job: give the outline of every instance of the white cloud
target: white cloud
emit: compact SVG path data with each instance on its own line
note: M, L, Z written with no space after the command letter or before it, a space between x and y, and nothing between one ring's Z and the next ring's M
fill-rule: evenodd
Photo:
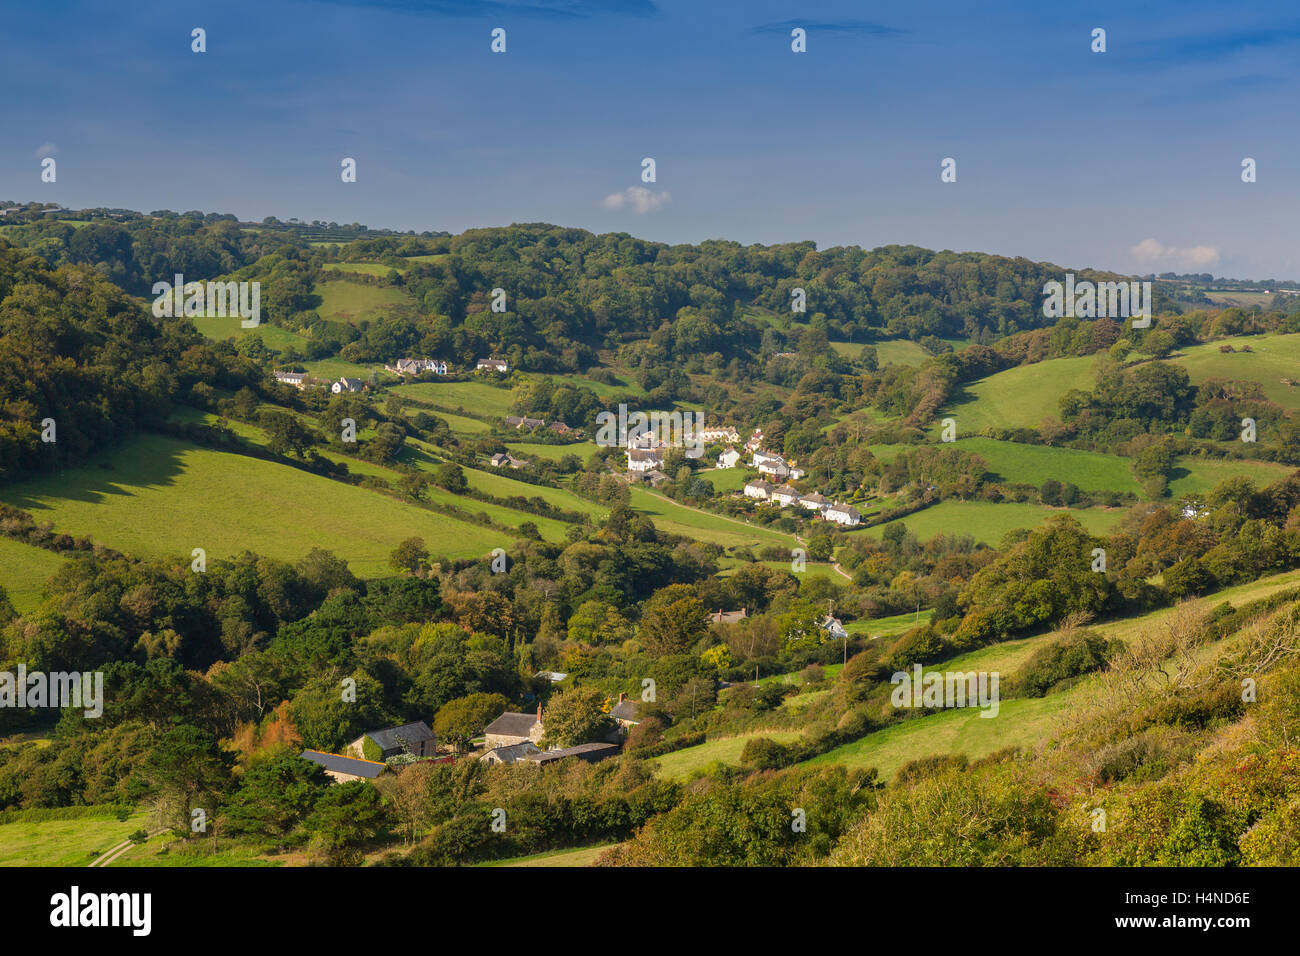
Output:
M1195 272L1204 271L1218 264L1221 257L1217 247L1203 245L1186 248L1178 248L1165 245L1153 238L1145 238L1129 251L1139 264L1154 272L1172 271L1177 272Z
M603 199L601 204L605 209L614 210L630 209L636 216L657 211L670 202L671 196L667 192L655 193L643 187L632 186L619 193L610 194Z
M57 145L51 142L46 142L37 149L34 154L36 158L41 159L54 155L57 151Z

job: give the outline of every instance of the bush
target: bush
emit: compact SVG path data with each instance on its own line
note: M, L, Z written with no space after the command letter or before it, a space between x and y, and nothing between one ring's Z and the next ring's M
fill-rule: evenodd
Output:
M1070 635L1036 651L1013 680L1008 682L1007 694L1016 696L1043 697L1063 682L1104 668L1108 661L1124 647L1121 642L1109 640L1091 631L1082 631Z

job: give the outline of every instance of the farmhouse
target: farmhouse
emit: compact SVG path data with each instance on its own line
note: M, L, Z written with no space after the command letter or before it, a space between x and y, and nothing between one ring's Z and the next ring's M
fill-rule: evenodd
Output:
M542 709L540 704L536 715L511 712L504 713L485 728L485 747L490 750L498 747L530 742L537 745L543 734Z
M627 699L626 693L620 693L618 701L610 710L610 717L616 721L621 731L625 733L632 727L639 723L637 703Z
M561 421L556 421L549 424L549 429L557 434L562 435L576 434L576 430L571 428L565 423Z
M812 511L820 511L831 504L830 500L817 493L801 496L799 503L805 508Z
M762 500L766 500L774 486L761 479L748 482L744 487L743 493L746 497L755 498Z
M385 771L386 767L384 763L341 755L306 750L300 756L324 767L326 774L332 778L335 783L342 783L365 779L375 779Z
M737 430L734 426L727 426L723 427L707 427L701 430L700 437L704 442L714 442L737 443L741 439Z
M500 467L508 464L510 457L507 453L502 452L493 455L490 460L491 467Z
M819 624L827 633L829 638L840 640L847 638L847 632L840 620L828 614L826 618Z
M307 373L302 372L282 371L276 371L273 373L276 381L285 384L291 385L299 389L304 389L308 378Z
M625 450L627 458L627 468L629 472L636 472L643 473L660 468L663 462L662 453L656 450L630 448Z
M502 360L491 358L478 359L476 366L476 371L488 371L501 374L505 374L509 372L509 367L508 363Z
M447 362L438 360L407 358L400 358L392 365L385 365L386 370L399 375L419 375L429 371L439 375L447 375Z
M728 469L736 467L742 456L733 448L729 448L723 452L718 456L716 467L720 469Z
M850 527L855 526L861 522L861 514L850 506L837 503L825 509L821 514L826 520Z
M434 756L436 751L435 736L423 720L413 723L367 732L350 743L347 748L348 753L355 757L367 757L382 760L408 752L417 757ZM366 749L372 751L367 755ZM367 748L367 740L371 746Z
M788 485L784 485L771 490L769 495L771 500L784 507L794 504L800 501L801 495L796 489Z
M338 394L344 392L359 392L363 390L364 385L363 380L345 377L342 377L331 385L331 392Z

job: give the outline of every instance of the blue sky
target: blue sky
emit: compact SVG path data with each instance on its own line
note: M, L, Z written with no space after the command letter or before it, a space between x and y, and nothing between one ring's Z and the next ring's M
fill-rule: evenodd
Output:
M1300 59L1300 7L1172 1L1124 3L802 2L675 0L244 0L105 3L45 0L6 12L0 71L6 93L0 142L0 197L71 205L231 212L245 219L274 215L423 230L544 221L671 242L720 238L767 243L812 239L819 245L909 243L940 249L976 250L1128 272L1194 271L1253 278L1299 278L1300 125L1293 119ZM58 160L58 183L39 182L41 156ZM806 27L808 53L791 53L790 28ZM358 160L358 182L340 182L342 157ZM208 53L190 52L190 30L206 28ZM940 183L940 161L957 159L957 183ZM507 30L507 53L490 53L491 29ZM656 158L657 183L641 184L641 159ZM1107 29L1107 53L1089 51L1094 27ZM1241 182L1242 157L1257 161L1258 182Z

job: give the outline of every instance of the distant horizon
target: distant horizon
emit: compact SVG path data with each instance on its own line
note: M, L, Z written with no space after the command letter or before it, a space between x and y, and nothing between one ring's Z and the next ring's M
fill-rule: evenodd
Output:
M502 229L516 226L539 225L583 231L593 235L627 235L642 241L669 246L697 246L705 242L733 242L745 247L755 246L766 247L812 242L819 253L838 248L854 248L870 251L893 247L915 247L938 253L990 255L1010 259L1022 258L1033 262L1057 266L1067 271L1076 270L1118 274L1140 279L1173 281L1210 275L1210 282L1229 282L1294 286L1300 290L1300 280L1273 276L1262 278L1221 275L1193 272L1131 273L1097 266L1073 264L1065 265L1049 260L1021 254L1014 255L985 249L957 249L931 246L916 242L897 241L874 246L849 243L824 245L811 238L794 238L772 242L748 242L726 236L715 235L681 242L669 242L648 237L626 229L599 231L580 225L540 221L515 221L508 223L471 225L458 230L428 228L423 230L401 229L357 221L356 224L377 235L434 236L445 234L452 237L477 229ZM166 210L179 216L192 211L202 211L204 215L235 216L240 226L261 226L265 217L244 219L237 213L218 210ZM354 224L329 220L271 216L283 224L311 228L314 221L346 229ZM101 205L63 208L70 212L81 213L91 210L118 210L148 216L154 211ZM8 202L20 207L49 201L40 199L18 200L3 198L0 203Z

